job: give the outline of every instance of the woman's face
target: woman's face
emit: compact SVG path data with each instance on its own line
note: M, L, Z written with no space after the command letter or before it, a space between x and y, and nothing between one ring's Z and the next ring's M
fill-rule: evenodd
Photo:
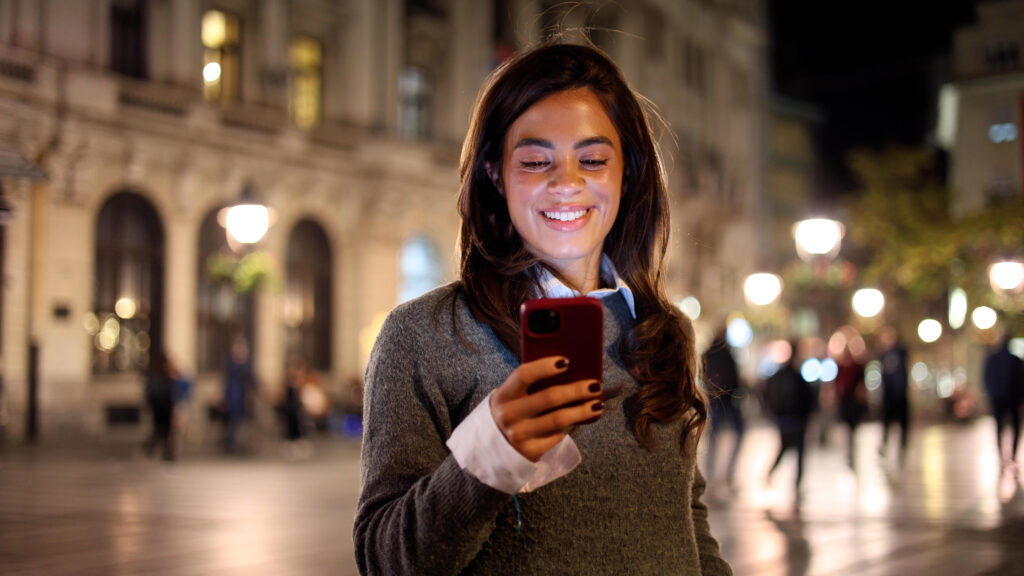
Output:
M505 138L501 180L512 223L530 252L557 270L583 291L596 289L602 245L616 218L621 196L624 160L619 136L600 99L590 89L576 89L553 94L535 103L512 123Z

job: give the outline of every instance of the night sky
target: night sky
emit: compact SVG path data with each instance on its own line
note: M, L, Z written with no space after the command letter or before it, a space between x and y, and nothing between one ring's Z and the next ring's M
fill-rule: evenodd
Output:
M830 195L849 191L853 185L845 168L845 156L850 149L861 148L879 149L889 144L927 145L935 120L935 90L949 79L953 29L975 22L974 0L907 0L838 2L817 0L769 0L769 27L773 84L775 91L812 103L823 113L824 121L817 134L822 153L821 195Z

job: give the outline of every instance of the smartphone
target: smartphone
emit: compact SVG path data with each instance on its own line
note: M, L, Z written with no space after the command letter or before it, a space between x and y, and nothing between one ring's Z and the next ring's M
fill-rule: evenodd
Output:
M533 384L527 391L531 393L551 385L589 379L603 382L603 307L598 299L590 297L546 298L527 301L521 307L520 313L521 329L521 357L523 362L551 356L563 356L569 359L569 366L566 372Z

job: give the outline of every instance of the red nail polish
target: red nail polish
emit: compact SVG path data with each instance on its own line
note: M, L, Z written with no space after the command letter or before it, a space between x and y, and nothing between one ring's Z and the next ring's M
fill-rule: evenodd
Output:
M557 360L555 364L555 367L559 369L564 369L568 367L568 360L564 358Z
M594 412L598 412L602 410L603 410L604 404L603 406L603 402L598 402L592 405L592 409Z
M588 388L591 393L595 393L600 392L601 388L601 384L598 382L594 382L590 384Z

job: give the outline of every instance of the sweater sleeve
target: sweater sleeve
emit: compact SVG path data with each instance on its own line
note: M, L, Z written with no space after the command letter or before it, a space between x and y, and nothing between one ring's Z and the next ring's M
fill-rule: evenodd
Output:
M399 309L388 318L374 347L367 369L362 456L362 487L354 524L354 540L357 564L361 574L458 574L477 554L494 529L499 511L511 503L511 497L483 484L461 469L444 444L452 427L436 375L421 374L424 354L444 354L444 338L416 334L425 327Z
M694 526L701 566L701 574L705 576L732 576L733 573L730 566L721 556L718 543L711 533L708 518L708 510L706 505L703 501L703 497L706 487L706 482L698 467L695 467L691 501Z

